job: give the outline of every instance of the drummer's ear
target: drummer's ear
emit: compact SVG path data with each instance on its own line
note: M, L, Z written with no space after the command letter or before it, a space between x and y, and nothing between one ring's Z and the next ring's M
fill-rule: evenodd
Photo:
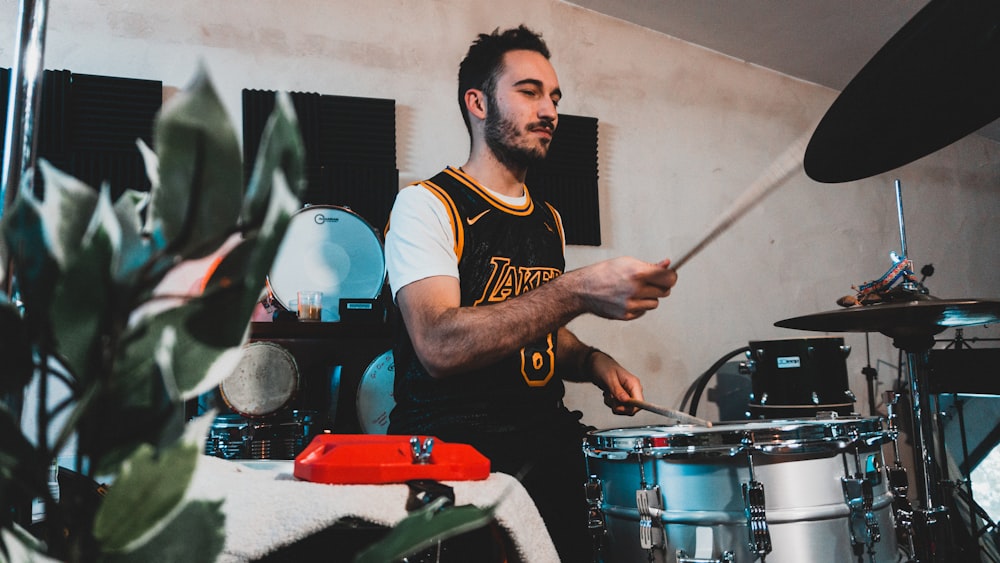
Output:
M483 91L476 89L470 89L465 92L464 97L466 108L470 115L470 116L480 120L484 120L486 115L486 101Z

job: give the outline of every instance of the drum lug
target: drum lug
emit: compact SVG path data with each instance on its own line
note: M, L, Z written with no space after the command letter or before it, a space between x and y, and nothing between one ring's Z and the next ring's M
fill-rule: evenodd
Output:
M605 528L605 521L603 513L603 504L604 500L603 489L603 485L596 475L591 475L585 485L585 492L588 508L588 527L594 536L603 535Z
M874 498L872 481L868 479L854 478L842 478L845 500L850 510L850 526L853 546L866 546L870 548L881 539L879 524L872 510Z
M658 527L654 527L654 518L658 523L661 510L660 501L660 489L658 485L647 489L636 490L636 500L639 513L640 546L644 549L651 549L660 547L665 544L663 531Z
M721 559L689 558L684 550L676 550L676 559L677 563L733 563L735 560L734 552L730 551L724 552Z
M762 557L772 551L771 540L765 513L765 493L763 483L752 480L748 483L743 483L742 488L747 522L749 529L749 546L751 551Z

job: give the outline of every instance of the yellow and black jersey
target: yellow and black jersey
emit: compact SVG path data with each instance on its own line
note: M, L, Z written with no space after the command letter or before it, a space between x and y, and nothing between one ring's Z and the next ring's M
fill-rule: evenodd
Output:
M563 383L556 374L555 361L558 344L555 332L525 347L513 355L491 366L443 379L433 379L416 358L404 325L395 349L396 364L394 393L396 406L391 415L390 433L433 434L443 439L458 438L447 430L503 432L546 421L562 412ZM461 290L461 306L471 307L489 306L520 295L562 274L565 267L563 252L564 240L559 216L549 204L531 197L527 189L524 204L513 206L497 198L460 169L448 168L419 185L434 194L444 205L453 230Z

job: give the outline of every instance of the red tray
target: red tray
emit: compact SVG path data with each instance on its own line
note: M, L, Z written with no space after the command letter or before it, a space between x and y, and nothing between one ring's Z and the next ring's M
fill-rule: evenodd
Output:
M428 463L415 463L409 435L327 434L322 434L315 437L312 441L295 459L293 475L299 479L312 482L339 484L365 484L400 483L417 479L428 479L441 481L478 480L486 479L490 472L490 461L470 445L445 443L435 438ZM421 445L428 437L418 436Z

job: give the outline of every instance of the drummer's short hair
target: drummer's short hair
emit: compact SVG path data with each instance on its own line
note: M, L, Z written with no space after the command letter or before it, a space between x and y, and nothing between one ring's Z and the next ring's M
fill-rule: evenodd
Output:
M497 78L503 70L503 57L507 52L515 50L527 50L539 53L547 59L551 57L549 49L539 33L535 32L523 25L500 32L498 28L489 34L480 34L470 47L465 57L460 64L458 82L458 103L467 128L471 135L471 125L469 116L465 108L464 95L470 89L481 89L489 100L495 96Z

